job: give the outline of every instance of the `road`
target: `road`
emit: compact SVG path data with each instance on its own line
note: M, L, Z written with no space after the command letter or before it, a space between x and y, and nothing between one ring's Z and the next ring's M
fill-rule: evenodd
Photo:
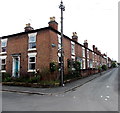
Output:
M9 92L3 92L2 97L3 106L2 107L3 111L118 111L118 70L120 69L116 68L111 71L89 82L78 88L74 91L69 92L61 94L51 95L53 96L47 95L40 95L24 94Z

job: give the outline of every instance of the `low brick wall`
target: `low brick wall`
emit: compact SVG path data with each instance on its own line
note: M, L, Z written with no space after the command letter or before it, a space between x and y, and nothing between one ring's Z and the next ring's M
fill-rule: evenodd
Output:
M82 70L81 71L81 76L85 77L86 76L87 76L98 73L100 71L96 69L84 69Z

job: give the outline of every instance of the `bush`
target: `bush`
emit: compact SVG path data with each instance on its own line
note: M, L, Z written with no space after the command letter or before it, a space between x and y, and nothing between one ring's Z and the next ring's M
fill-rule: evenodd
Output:
M58 80L54 81L41 81L40 84L43 85L52 85L59 84L60 81Z
M72 79L80 77L80 72L78 71L73 70L69 69L68 74L67 73L64 77L65 80L70 79Z
M77 61L74 61L69 59L67 60L68 64L68 75L67 73L64 77L65 80L70 79L72 79L80 77L81 63Z
M12 78L13 81L18 82L27 82L29 78L24 77L20 77L18 78Z
M98 70L101 71L102 71L102 67L100 66L98 66Z
M112 62L111 67L113 68L117 67L116 63L114 62Z
M77 61L74 61L73 66L74 67L76 71L80 71L81 69L81 63Z
M4 79L3 82L11 82L12 81L11 77L8 77Z
M102 69L105 70L109 69L108 68L106 65L102 65Z
M34 77L31 78L26 82L31 83L36 83L40 82L40 78L42 77L39 76Z
M4 81L8 82L6 81L10 82L11 81L11 77L10 74L6 73L3 73L2 76L2 82L6 82Z
M55 62L51 62L50 65L50 71L53 72L57 71L57 64Z

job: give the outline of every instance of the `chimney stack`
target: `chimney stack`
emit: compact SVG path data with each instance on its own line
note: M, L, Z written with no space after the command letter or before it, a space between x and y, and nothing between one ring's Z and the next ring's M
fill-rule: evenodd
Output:
M95 45L93 45L93 50L95 53Z
M24 27L26 33L28 31L34 30L31 26L29 22L28 25L27 23L25 29Z
M72 40L76 41L77 43L78 41L78 37L76 32L73 32Z
M97 51L97 47L95 47L95 51L97 54L98 49Z
M88 44L87 40L84 40L84 45L87 49L88 48Z
M58 30L58 23L55 21L55 17L50 17L50 22L48 23L50 28L51 26L53 29Z

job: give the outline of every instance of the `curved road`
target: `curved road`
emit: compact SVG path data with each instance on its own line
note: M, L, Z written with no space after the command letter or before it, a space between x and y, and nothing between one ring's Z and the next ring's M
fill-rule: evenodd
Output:
M118 72L118 68L116 68L111 71L107 73L102 76L95 79L87 83L73 91L66 93L52 96L44 95L45 96L35 95L21 94L17 93L3 92L3 103L2 105L3 111L118 111Z

